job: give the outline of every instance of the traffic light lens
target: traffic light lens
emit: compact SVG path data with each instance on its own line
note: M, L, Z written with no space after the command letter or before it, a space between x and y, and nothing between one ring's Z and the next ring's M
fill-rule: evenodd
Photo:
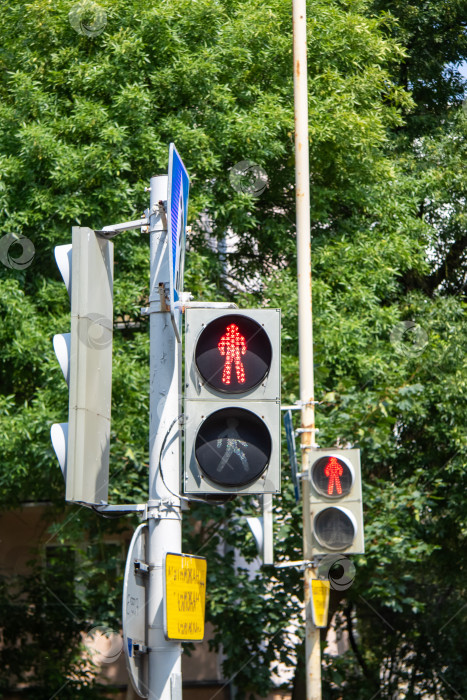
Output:
M232 393L243 393L255 387L263 381L270 369L272 357L272 350L270 341L266 332L261 325L249 317L239 314L228 314L213 320L202 331L196 344L195 355L196 366L201 376L208 385L218 391Z
M331 499L342 498L350 493L353 483L353 474L347 463L343 460L335 456L326 455L320 458L315 461L311 469L311 481L316 491L321 495Z
M248 410L240 408L226 408L214 412L204 420L198 431L195 443L195 456L201 471L208 479L219 485L227 487L240 487L245 486L259 478L265 470L269 463L272 447L272 440L266 424L255 414Z
M313 528L317 539L320 545L330 550L341 551L351 546L355 539L356 533L354 522L342 509L334 507L330 507L323 510L316 515L313 520Z
M226 358L224 365L222 377L222 383L229 387L232 382L232 367L234 367L237 383L244 384L246 379L245 370L242 360L242 356L247 352L247 345L244 337L234 322L227 327L226 332L219 341L218 345L218 349L221 355Z

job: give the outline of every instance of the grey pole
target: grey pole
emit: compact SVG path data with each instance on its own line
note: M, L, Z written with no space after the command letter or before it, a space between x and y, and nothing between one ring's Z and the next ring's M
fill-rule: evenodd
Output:
M177 496L180 492L180 443L178 418L180 414L180 347L176 340L170 314L165 303L165 294L169 281L169 263L167 245L167 220L159 202L166 204L168 177L164 175L151 178L149 223L150 239L150 292L149 303L150 325L150 380L149 491L148 514L149 529L148 538L149 582L147 614L149 656L148 661L148 700L181 700L182 694L181 663L181 643L166 641L164 633L164 557L167 552L181 553L181 513L180 500Z
M310 508L310 486L307 477L310 449L316 445L315 434L313 348L312 309L311 252L308 115L307 52L306 12L306 0L292 0L293 12L294 103L295 127L296 218L298 290L300 398L302 407L301 424L303 517L303 540L304 560L313 561L312 536L312 526ZM306 565L304 575L304 597L306 634L305 643L306 665L306 700L321 700L321 676L320 631L313 623L311 606L312 580L317 577L314 565Z

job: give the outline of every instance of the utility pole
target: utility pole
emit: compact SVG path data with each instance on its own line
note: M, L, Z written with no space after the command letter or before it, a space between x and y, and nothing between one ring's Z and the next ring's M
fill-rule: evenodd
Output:
M149 303L150 325L150 418L149 459L148 546L149 580L147 614L149 659L148 664L148 700L182 700L181 643L166 640L164 633L164 560L166 552L181 553L181 502L178 496L180 492L180 446L179 427L180 405L180 345L176 339L169 309L166 304L166 293L169 281L169 265L166 208L168 179L166 175L151 177L149 222L150 242L150 292Z
M296 208L299 337L299 356L301 423L303 517L303 555L306 562L313 561L310 503L310 485L308 479L309 455L311 448L315 446L312 305L311 264L310 200L309 183L308 108L307 67L306 0L293 0L293 42L295 141ZM306 700L321 700L321 673L320 630L314 625L312 615L311 582L316 576L316 568L311 563L305 565L304 580L304 597L306 620L305 660L306 674Z
M182 700L181 640L201 641L204 631L205 559L181 554L181 462L180 458L181 390L181 343L177 339L179 328L171 319L177 309L174 303L171 309L167 298L181 292L184 248L181 243L185 225L189 183L188 175L172 143L169 149L169 175L153 176L150 183L150 207L140 219L107 226L98 231L74 227L72 244L55 248L57 262L68 290L72 289L72 333L54 336L54 347L66 380L70 382L70 418L73 423L70 435L66 424L55 424L51 432L52 440L67 483L66 499L92 506L97 512L121 515L140 512L148 523L135 530L126 564L124 582L123 626L127 667L133 685L139 696L153 700ZM150 281L149 308L141 310L150 317L149 497L147 504L110 504L106 503L108 480L108 448L110 424L112 332L113 244L110 240L124 231L138 228L150 233ZM187 632L178 628L179 597L191 591L189 580L181 593L170 585L166 570L196 569L195 593L199 602L192 611L184 613L197 629ZM177 227L168 227L167 204ZM98 399L85 388L99 385ZM97 345L93 344L92 329L100 332ZM177 206L182 207L182 219L176 217ZM83 454L82 440L91 444ZM80 415L75 414L77 401ZM171 229L170 250L168 238Z

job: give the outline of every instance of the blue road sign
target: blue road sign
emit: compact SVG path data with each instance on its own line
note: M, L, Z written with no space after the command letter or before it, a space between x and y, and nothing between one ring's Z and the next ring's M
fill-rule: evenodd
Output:
M291 466L295 498L296 502L298 503L300 499L300 484L298 472L298 467L296 455L295 440L292 418L292 410L288 410L284 412L284 417L283 417L286 435L289 457Z
M182 313L180 307L180 295L183 290L184 264L186 241L186 231L189 190L189 179L186 169L174 144L172 142L169 147L168 190L167 208L170 274L170 305L172 318L177 338L180 343L181 337L181 327Z

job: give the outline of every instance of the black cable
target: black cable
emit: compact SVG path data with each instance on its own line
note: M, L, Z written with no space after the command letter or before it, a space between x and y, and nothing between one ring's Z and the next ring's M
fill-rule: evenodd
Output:
M158 469L161 475L162 481L166 489L175 497L188 502L195 501L203 503L207 503L210 502L201 498L191 497L189 498L173 492L166 484L163 472L162 465L162 456L168 436L174 424L182 418L183 418L183 414L174 419L168 429L164 437L161 448L159 456Z
M167 430L163 440L159 455L158 467L162 480L164 486L170 494L176 498L189 502L194 501L206 504L212 503L212 501L206 499L195 497L188 497L175 493L167 485L164 476L162 466L162 457L169 434L176 422L183 418L183 414L182 414L174 419ZM103 517L109 519L117 519L125 515L133 514L133 511L123 512L115 514L106 514L95 505L84 504Z
M162 481L166 489L175 497L188 502L192 501L199 502L204 504L208 504L212 503L212 501L194 496L188 497L183 496L179 494L174 493L166 484L162 468L162 456L168 436L174 424L182 418L183 418L183 414L174 419L168 429L163 440L160 452L159 458L158 469L161 475Z

